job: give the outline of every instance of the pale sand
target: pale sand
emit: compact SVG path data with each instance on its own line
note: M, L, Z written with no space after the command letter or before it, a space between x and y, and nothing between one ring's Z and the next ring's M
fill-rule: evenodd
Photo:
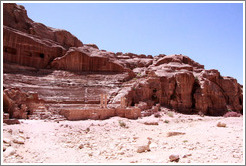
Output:
M58 123L53 121L35 120L21 120L22 123L18 125L3 125L3 137L12 140L11 145L16 149L16 153L7 157L3 157L3 163L63 163L67 164L78 163L124 163L128 164L135 163L161 163L159 164L171 163L168 157L172 154L179 155L180 159L178 163L244 163L244 140L243 117L229 117L231 118L191 115L186 115L175 113L173 118L165 114L160 118L155 118L154 116L146 117L135 120L131 120L119 117L115 117L105 120L62 121ZM141 153L137 153L137 149L138 145L146 145L147 137L152 138L152 144L150 144L150 151ZM13 139L17 136L25 136L25 144L13 143ZM167 137L167 133L173 131L185 133L186 134ZM142 124L146 121L158 121L159 125L150 125ZM226 123L227 127L217 127L218 122ZM119 120L123 121L128 128L120 127ZM82 150L78 147L83 143ZM164 121L169 119L169 124ZM183 158L184 155L188 155L187 157ZM12 134L9 132L12 128Z

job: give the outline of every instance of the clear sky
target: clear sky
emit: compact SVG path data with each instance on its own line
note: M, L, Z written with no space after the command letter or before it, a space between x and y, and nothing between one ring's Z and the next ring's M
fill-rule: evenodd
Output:
M75 3L17 3L25 6L29 17L35 21L40 22L51 27L67 30L77 37L84 43L95 43L101 49L116 52L130 52L138 54L154 55L163 54L181 54L186 55L201 64L205 65L205 69L218 69L222 76L231 76L237 79L240 84L243 84L243 3L144 3Z

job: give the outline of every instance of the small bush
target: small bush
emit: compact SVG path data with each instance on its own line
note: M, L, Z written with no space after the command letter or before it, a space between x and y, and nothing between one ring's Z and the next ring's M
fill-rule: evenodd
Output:
M169 123L169 120L165 120L164 123Z
M121 127L127 128L126 123L120 120L119 121L120 128Z
M230 109L226 110L229 112L234 112Z

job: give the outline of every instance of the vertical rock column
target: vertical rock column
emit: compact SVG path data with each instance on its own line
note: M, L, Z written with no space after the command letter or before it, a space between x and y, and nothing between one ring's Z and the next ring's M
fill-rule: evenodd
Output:
M107 94L101 94L100 103L100 107L103 108L107 108Z

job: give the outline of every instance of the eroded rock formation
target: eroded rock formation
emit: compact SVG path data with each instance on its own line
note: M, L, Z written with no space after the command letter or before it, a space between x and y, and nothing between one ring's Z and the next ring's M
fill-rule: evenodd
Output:
M100 94L108 94L108 108L114 110L114 115L117 115L116 111L119 106L122 97L126 97L126 103L128 107L139 107L143 113L149 114L157 112L160 106L171 108L179 112L186 113L199 113L207 115L224 115L228 110L243 113L243 92L242 87L235 78L221 76L218 70L205 70L204 66L183 55L169 55L161 54L157 56L119 52L115 53L101 50L94 44L84 44L69 32L48 27L40 23L37 23L28 18L26 10L22 6L14 4L4 4L3 7L4 24L3 29L3 51L4 68L3 83L6 88L18 88L22 90L26 93L30 91L37 93L39 97L46 105L49 110L68 110L85 109L89 110L98 109L100 102ZM102 116L108 118L112 113ZM20 116L16 116L11 115L12 117L23 118ZM99 117L100 110L98 114L92 117ZM117 112L122 115L122 110ZM88 113L87 117L92 118Z
M43 101L38 98L38 94L36 93L26 93L17 88L13 88L9 89L5 89L3 92L3 110L5 114L8 114L8 118L5 119L11 118L24 119L28 119L30 114L31 116L35 110L38 109L39 106L44 106L44 105Z

